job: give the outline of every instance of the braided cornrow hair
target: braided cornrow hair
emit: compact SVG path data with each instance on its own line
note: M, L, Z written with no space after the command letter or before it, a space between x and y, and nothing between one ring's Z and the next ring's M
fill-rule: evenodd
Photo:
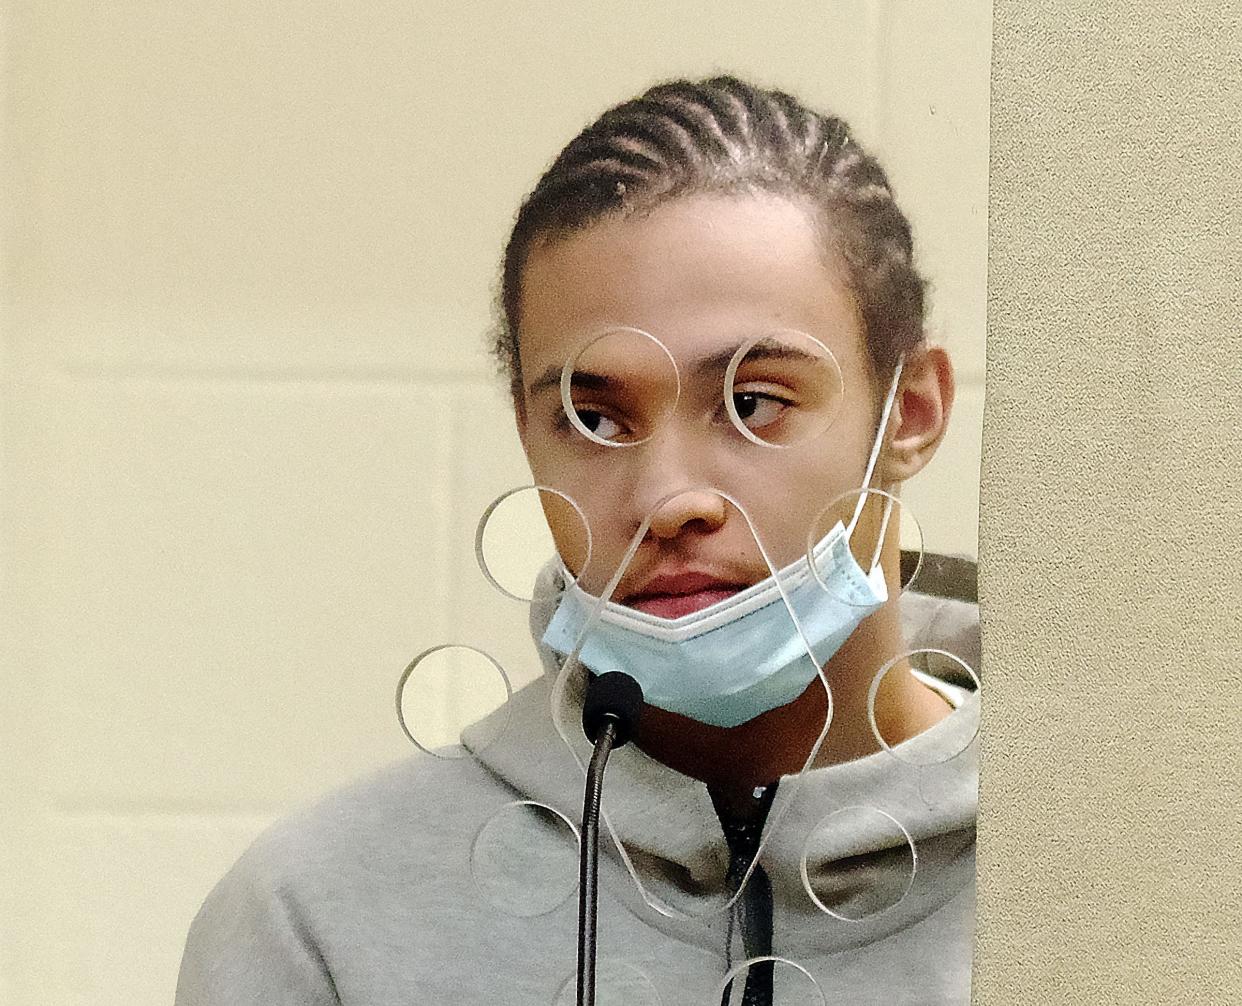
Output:
M493 349L521 408L522 390L518 348L522 272L534 242L586 228L604 217L650 209L671 199L699 193L769 192L812 204L829 245L843 262L863 323L873 377L887 378L901 355L924 338L924 281L914 266L911 230L880 165L855 142L844 120L812 111L784 91L764 89L729 75L697 81L679 80L662 83L602 114L563 149L521 206L504 255L499 306L501 321Z

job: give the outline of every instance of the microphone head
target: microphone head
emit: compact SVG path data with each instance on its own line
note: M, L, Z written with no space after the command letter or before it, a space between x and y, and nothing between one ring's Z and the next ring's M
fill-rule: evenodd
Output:
M597 676L589 675L583 706L583 729L588 739L595 744L607 720L612 720L616 725L616 733L613 748L620 747L633 737L637 727L643 701L641 686L631 676L619 671L611 671Z

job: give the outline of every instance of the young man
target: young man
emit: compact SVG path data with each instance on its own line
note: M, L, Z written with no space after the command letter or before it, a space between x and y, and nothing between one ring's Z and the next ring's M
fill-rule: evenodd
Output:
M508 368L520 434L559 552L532 607L532 630L548 671L488 723L465 732L468 760L414 759L339 794L263 836L211 895L189 934L178 1003L549 1003L572 991L576 941L574 904L547 895L574 865L566 820L577 819L583 784L569 742L587 673L622 668L639 680L646 699L635 743L613 757L604 796L611 839L601 866L601 1002L714 1002L732 967L735 1002L813 1001L814 982L828 999L870 1004L968 1003L973 914L976 693L911 669L912 643L977 661L977 629L971 605L902 590L894 491L935 453L953 402L952 368L944 351L924 341L922 282L913 266L909 229L879 168L838 120L819 116L786 96L725 78L663 85L606 113L567 146L523 205L505 255L500 356ZM549 808L513 832L514 800Z

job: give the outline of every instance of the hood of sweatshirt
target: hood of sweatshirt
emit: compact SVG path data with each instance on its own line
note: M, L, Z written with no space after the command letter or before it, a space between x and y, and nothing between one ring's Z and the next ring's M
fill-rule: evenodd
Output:
M772 885L774 939L781 952L834 952L871 944L923 920L949 901L973 890L978 778L976 734L981 710L978 692L949 681L926 679L955 709L933 727L893 748L782 778L766 822L760 860ZM677 938L717 946L726 923L728 848L707 788L629 745L612 753L606 774L601 829L601 886L650 923ZM483 765L522 798L549 805L576 823L581 817L586 741L575 736L572 751L554 725L578 723L586 674L579 668L552 709L553 686L562 660L540 642L564 587L557 563L549 563L541 579L538 602L531 604L530 627L546 673L516 693L504 707L463 733L462 742ZM935 648L954 654L979 674L980 641L977 605L933 593L907 591L898 599L907 649ZM610 835L620 842L626 856L621 857Z

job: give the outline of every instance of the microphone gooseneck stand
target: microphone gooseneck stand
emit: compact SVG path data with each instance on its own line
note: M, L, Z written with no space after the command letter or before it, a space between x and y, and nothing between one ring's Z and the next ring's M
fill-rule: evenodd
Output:
M634 735L642 705L642 690L635 680L622 672L614 671L589 678L583 708L583 730L595 747L588 767L583 809L579 883L579 920L577 970L577 1006L595 1006L598 851L599 816L604 772L611 751L624 745Z

